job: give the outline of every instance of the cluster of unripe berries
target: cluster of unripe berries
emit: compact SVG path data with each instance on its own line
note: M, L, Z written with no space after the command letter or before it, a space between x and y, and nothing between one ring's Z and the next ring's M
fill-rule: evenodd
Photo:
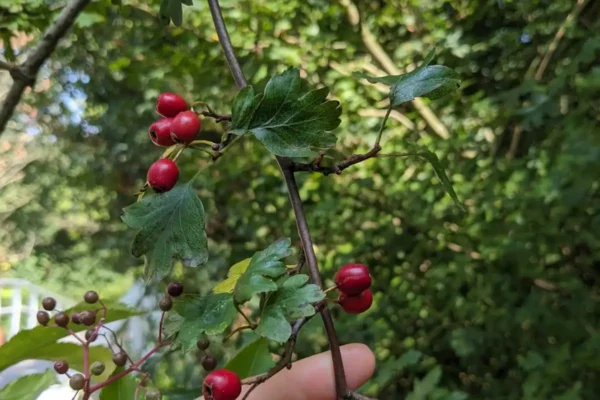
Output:
M158 96L156 103L156 112L160 115L164 117L151 125L149 129L149 134L150 138L155 145L163 147L168 147L178 143L183 144L188 144L194 141L201 129L201 120L195 112L189 109L185 100L179 95L172 93L163 93ZM170 191L175 185L179 176L179 170L175 162L168 158L161 158L150 166L147 175L147 183L155 192L160 193Z
M367 310L371 307L373 300L373 295L370 289L372 281L368 268L362 264L346 264L335 274L335 281L336 287L340 292L338 299L338 303L347 313L354 314L358 314Z

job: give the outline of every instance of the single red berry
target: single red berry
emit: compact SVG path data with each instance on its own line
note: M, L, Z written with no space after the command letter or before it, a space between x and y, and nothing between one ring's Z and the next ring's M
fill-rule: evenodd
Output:
M171 146L175 144L171 136L171 128L172 118L165 118L155 122L150 126L149 131L149 135L153 143L158 146L167 147Z
M371 290L367 289L361 293L357 296L350 296L344 293L340 293L340 295L338 299L339 303L346 312L350 314L359 314L367 310L371 307L373 300L373 295Z
M37 320L40 325L46 326L48 323L50 319L50 318L47 312L45 311L38 311L36 315Z
M195 139L201 128L201 120L195 112L191 111L186 111L178 114L173 120L171 124L171 133L174 140L180 143L190 143Z
M179 296L183 293L184 288L182 283L177 281L173 281L168 284L167 288L167 292L170 296L174 297L178 297Z
M175 185L179 176L179 170L175 162L167 158L163 158L153 163L150 167L147 174L147 181L150 187L158 193L166 192L172 189Z
M206 376L203 385L203 393L205 400L235 400L240 395L242 388L241 382L238 376L229 370L221 369L213 372Z
M346 264L337 273L335 277L335 282L339 290L347 295L352 296L358 295L371 286L371 277L368 269L365 265L359 264Z
M188 108L186 101L180 96L176 94L167 92L161 94L157 97L156 106L156 112L161 115L165 117L170 118L174 117L180 113L186 111Z
M69 365L67 361L65 360L59 360L54 363L54 367L55 371L59 374L65 374L69 369Z
M62 312L58 312L54 317L55 323L60 327L66 327L69 323L70 319L68 315L66 313Z
M56 301L54 298L50 297L47 297L42 300L42 304L43 308L47 311L53 311L56 306Z

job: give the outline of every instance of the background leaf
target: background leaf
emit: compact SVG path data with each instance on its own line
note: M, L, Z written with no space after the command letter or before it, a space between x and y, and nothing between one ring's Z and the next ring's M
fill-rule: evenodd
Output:
M57 383L56 375L53 370L50 369L43 373L24 376L15 380L0 390L0 399L5 400L34 400L45 390L50 386Z
M329 92L327 88L316 89L305 93L302 89L302 82L298 69L290 68L282 73L271 78L264 90L264 95L255 97L253 106L249 104L250 95L254 92L249 89L240 93L235 100L232 118L235 122L232 126L232 133L242 134L249 130L262 142L269 151L279 156L296 157L309 156L315 154L314 149L325 149L333 146L337 139L330 131L336 128L340 123L341 108L338 101L330 101L326 99ZM252 118L248 117L252 111Z
M146 277L159 279L167 275L171 269L174 257L180 259L188 266L195 267L204 263L208 260L207 239L205 229L205 215L203 205L190 184L178 185L167 193L146 196L143 200L125 208L122 218L125 223L132 228L140 230L133 241L132 252L136 257L146 255Z
M217 294L220 293L233 293L236 284L240 277L247 269L251 261L250 257L235 264L229 269L228 273L228 277L213 288L213 293Z
M234 372L242 379L264 373L273 367L275 363L269 350L268 341L264 338L261 337L248 344L243 348L226 364L224 368Z

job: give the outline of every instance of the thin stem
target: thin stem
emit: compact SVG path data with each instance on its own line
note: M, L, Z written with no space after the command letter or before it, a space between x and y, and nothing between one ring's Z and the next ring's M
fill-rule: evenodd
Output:
M232 336L244 330L252 330L256 328L255 326L245 325L246 326L241 326L231 331L226 337L222 339L222 343L226 343Z
M157 343L160 344L162 343L162 335L163 331L164 319L166 314L167 313L163 311L161 314L158 331Z
M381 123L377 138L374 147L379 147L385 125L389 117L392 110L392 104L390 99L390 103L389 105L386 113Z
M243 317L251 328L251 329L255 329L257 325L257 324L250 320L248 316L239 308L239 305L234 302L234 306L239 314Z
M83 346L83 369L85 380L84 393L92 393L90 392L89 391L90 375L89 366L89 343L86 342Z

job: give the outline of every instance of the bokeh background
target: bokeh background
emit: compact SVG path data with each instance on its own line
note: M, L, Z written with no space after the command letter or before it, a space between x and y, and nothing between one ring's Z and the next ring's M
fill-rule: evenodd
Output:
M225 18L248 79L260 88L271 75L289 66L298 67L311 83L329 85L332 98L341 100L343 113L335 157L366 150L373 141L385 106L385 90L351 76L354 70L377 75L415 67L434 46L438 51L434 62L453 67L464 79L459 91L440 100L409 103L394 112L383 142L385 152L401 152L407 138L429 148L439 156L468 211L464 215L444 192L431 167L416 159L384 159L365 162L333 177L305 173L298 176L321 267L328 278L345 262L369 264L375 279L375 307L356 318L334 311L341 342L366 342L378 356L378 370L363 392L385 399L432 400L484 399L563 400L597 399L600 390L600 2L593 0L392 0L388 1L264 0L222 0ZM93 287L109 298L126 295L140 276L144 266L128 252L134 233L119 220L122 208L133 202L151 162L161 154L147 138L147 127L155 120L154 99L162 91L174 91L227 113L236 90L219 47L206 4L198 0L184 10L184 25L163 27L157 17L160 1L123 0L121 7L101 0L89 6L43 70L35 90L28 92L0 141L0 278L20 277L49 290L74 297ZM227 267L286 235L298 240L284 184L272 156L254 140L245 140L199 179L199 194L207 210L211 261L198 269L176 269L175 275L204 292L226 275ZM7 58L24 52L52 19L61 2L38 0L0 1L1 53ZM177 399L190 398L203 379L196 356L173 353L148 365L157 385ZM328 347L319 320L308 327L297 348L300 358ZM180 157L184 178L198 169L197 155L187 151ZM206 121L203 136L217 139L220 127ZM0 71L0 98L12 82L8 73ZM143 289L150 296L163 288L153 284ZM223 350L222 358L234 351L235 343Z

